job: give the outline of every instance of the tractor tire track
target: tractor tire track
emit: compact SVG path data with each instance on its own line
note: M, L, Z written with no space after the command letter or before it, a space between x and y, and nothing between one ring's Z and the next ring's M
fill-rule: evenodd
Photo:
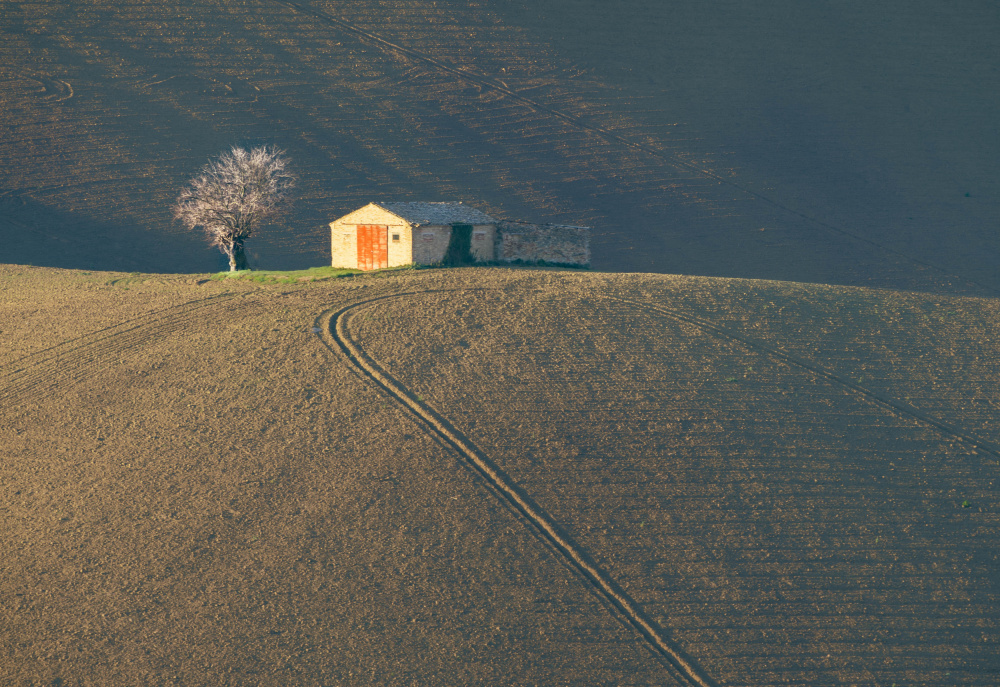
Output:
M629 139L603 127L588 123L579 117L542 103L515 90L497 79L451 66L420 51L402 46L326 12L289 0L271 0L276 3L352 34L389 52L393 52L483 88L494 91L523 104L538 112L558 119L577 129L598 135L607 141L653 156L677 169L690 171L736 190L752 198L824 229L863 243L945 276L956 278L988 293L997 293L997 289L990 287L931 263L921 260L862 235L804 213L732 179L656 147Z
M483 479L487 487L500 501L514 512L530 530L591 588L605 606L615 611L619 619L639 635L657 658L680 684L702 687L711 687L715 685L702 668L689 658L617 583L592 560L588 553L566 535L554 520L506 473L466 436L458 430L443 416L424 402L376 363L350 335L347 322L355 310L379 301L441 291L425 291L387 295L361 301L321 315L316 322L323 340L330 349L343 355L357 374L374 384L395 401L431 436L457 453L466 467Z
M396 401L438 444L450 448L472 472L482 478L488 490L519 519L548 548L591 589L609 611L638 634L675 679L682 684L703 686L715 684L702 668L684 653L667 635L622 589L609 574L599 568L589 554L565 534L555 521L513 479L442 415L423 401L377 363L350 335L349 319L358 309L387 299L447 292L451 290L430 290L378 296L323 313L315 322L328 348L344 356L355 374L373 384ZM883 392L864 386L813 361L790 353L711 321L670 308L612 296L600 296L605 299L640 309L652 311L681 323L693 326L715 338L737 343L752 351L789 364L832 382L895 414L915 421L1000 459L1000 446L941 420Z
M26 79L40 84L42 88L40 95L41 99L52 102L61 102L71 99L74 95L74 90L69 82L46 75L38 73L29 73L23 70L20 75Z
M717 338L736 342L755 352L789 363L842 386L876 404L887 408L895 414L905 416L931 427L944 434L1000 459L1000 445L974 435L887 394L867 387L807 359L795 355L707 320L672 309L641 302L612 297L606 298L659 313L676 321L692 325Z
M13 361L0 368L0 403L5 408L24 403L29 397L73 383L89 375L96 364L103 360L114 360L119 355L168 334L182 330L190 323L192 314L220 304L237 296L239 294L219 294L154 312L86 334Z

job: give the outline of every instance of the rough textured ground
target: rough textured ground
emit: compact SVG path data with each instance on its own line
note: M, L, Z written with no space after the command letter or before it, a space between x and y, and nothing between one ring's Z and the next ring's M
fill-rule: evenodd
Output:
M675 675L614 607L448 446L341 352L327 326L341 312L347 334L372 362L496 463L709 679L720 685L992 685L997 682L1000 439L996 300L743 280L494 269L426 271L289 286L204 281L194 277L75 272L3 266L0 453L0 682L7 684L670 684Z
M998 140L996 136L1000 11L992 0L805 3L783 0L761 4L714 0L679 7L665 2L402 0L302 0L193 0L165 3L137 0L0 2L0 233L4 262L90 269L190 272L217 269L219 257L197 237L178 234L168 209L179 188L208 158L233 144L272 143L288 150L302 179L296 210L250 243L251 258L263 268L306 267L326 261L326 222L373 199L466 200L502 217L595 226L594 266L612 270L751 277L989 295L997 289Z
M998 145L1000 11L996 2L747 2L376 0L0 1L0 381L0 683L18 685L468 684L995 685L999 682L1000 435ZM324 264L329 220L372 200L467 200L499 217L592 225L594 266L630 274L484 269L409 272L285 286L207 280L221 256L171 223L169 206L181 185L211 156L237 143L285 147L301 177L295 209L250 241L251 261L270 270Z

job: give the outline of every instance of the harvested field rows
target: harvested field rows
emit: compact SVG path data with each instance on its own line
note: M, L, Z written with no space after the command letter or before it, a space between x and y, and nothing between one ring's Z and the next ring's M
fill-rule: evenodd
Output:
M353 311L378 301L364 301L335 312L321 319L322 325L331 336L331 348L339 348L348 361L415 417L427 432L435 436L461 456L473 473L481 477L496 498L510 507L544 544L551 548L620 619L644 639L678 683L708 687L713 682L636 604L607 573L595 565L591 556L568 537L560 526L534 503L534 499L515 484L511 478L465 436L455 430L452 425L381 368L353 341L349 331L349 317Z
M263 684L574 684L663 685L663 668L572 574L470 479L454 458L330 355L311 329L322 307L434 283L436 277L425 272L410 279L360 279L325 285L257 289L219 302L211 317L192 317L183 331L160 331L143 345L93 360L102 374L69 380L25 406L4 408L0 517L7 535L0 544L0 641L13 649L0 665L0 680L13 683L77 679L106 683ZM110 288L94 294L95 303L119 295Z
M146 682L303 684L717 684L721 685L956 684L992 687L998 674L995 570L1000 537L997 457L915 417L909 407L986 442L993 431L976 425L1000 394L991 380L997 310L990 300L735 280L490 269L427 271L279 287L7 268L4 289L24 303L40 299L47 273L74 304L84 295L92 308L23 310L22 322L0 324L0 337L51 334L49 347L28 346L5 365L0 496L3 523L0 640L14 648L0 676L11 683L76 679L125 684ZM394 398L322 343L330 313L349 313L340 330L354 341L354 358L397 379ZM918 403L893 369L918 370L929 379ZM83 337L68 324L75 318L87 324ZM968 387L977 403L955 404ZM854 380L861 364L871 379Z
M209 316L213 307L237 296L226 294L207 297L88 334L13 362L0 369L0 401L7 407L18 406L27 400L50 394L77 380L98 374L109 365L114 365L124 353L141 349L164 336L177 334L191 327L196 318Z
M18 361L30 363L55 352L73 347L78 342L148 320L156 319L156 312L165 314L193 303L228 293L240 293L244 285L237 282L214 282L201 275L171 275L111 272L83 272L14 265L0 265L0 336L4 342L0 349L0 370L6 375L16 368Z
M624 306L614 298L627 289L621 282L552 299L543 292L418 295L371 304L352 319L351 333L369 356L485 452L621 585L625 592L720 684L990 684L998 668L992 648L1000 636L995 614L998 598L990 580L996 562L998 459L869 396L872 391L774 356L769 345L750 346L639 304ZM684 313L700 318L722 306L706 288L685 292L686 283L658 282L660 302L687 301ZM384 334L401 330L415 332L419 345ZM807 311L811 300L794 304Z
M708 318L736 331L744 331L775 349L816 362L847 381L895 398L922 413L978 436L993 447L1000 442L1000 399L1000 363L993 334L1000 316L995 299L941 299L913 293L885 292L874 300L868 292L832 287L820 289L789 285L778 294L769 286L723 281L711 284L721 297L736 299L742 304L738 312L729 307L719 309L706 305ZM706 303L703 290L696 288L689 292L647 292L649 298L681 308ZM804 308L796 296L809 289L808 305ZM878 321L877 329L870 326L872 321Z
M855 379L830 370L813 361L802 358L706 320L688 315L679 311L623 299L622 303L636 307L645 307L678 321L695 325L705 333L742 344L755 353L761 353L798 367L842 386L858 394L868 400L885 406L890 412L917 420L956 440L961 441L971 447L983 451L1000 460L1000 446L957 426L950 424L944 419L935 415L934 411L956 408L954 400L950 405L942 399L930 404L929 413L909 403L911 396L905 400L894 398L863 384L864 377L860 376ZM966 417L964 403L958 402L957 409L963 420L976 419ZM993 405L987 401L983 405ZM977 379L978 383L986 379Z

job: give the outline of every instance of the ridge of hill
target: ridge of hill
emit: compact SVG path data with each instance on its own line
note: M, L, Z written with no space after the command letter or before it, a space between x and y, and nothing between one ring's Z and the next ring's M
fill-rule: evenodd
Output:
M276 269L318 264L327 256L326 222L374 199L465 200L498 216L594 226L594 264L598 269L779 279L987 295L1000 288L995 265L1000 246L994 226L1000 200L993 116L997 103L999 14L994 3L854 2L808 6L786 0L757 7L730 0L713 0L684 8L647 0L610 4L592 0L537 3L400 0L343 3L209 0L155 5L134 0L8 3L0 19L0 166L5 172L0 207L5 262L79 268L176 272L212 270L218 259L197 236L179 233L168 212L178 189L209 157L235 144L271 143L288 150L302 178L296 210L250 243L258 265Z
M8 649L0 680L11 683L314 684L450 684L993 685L997 674L1000 439L996 299L709 277L483 268L372 274L314 283L268 284L177 275L106 273L0 265L5 318L0 326L1 502L0 640Z

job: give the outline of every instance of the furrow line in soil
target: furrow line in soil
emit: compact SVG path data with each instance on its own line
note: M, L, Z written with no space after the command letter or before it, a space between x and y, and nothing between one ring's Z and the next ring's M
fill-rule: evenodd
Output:
M106 338L112 337L165 319L176 313L182 313L199 308L220 299L232 298L236 294L218 294L156 311L152 311L125 321L96 330L24 356L0 367L0 381L5 379L56 356L68 354L81 347L90 345ZM158 315L162 317L151 320L149 318Z
M451 448L472 472L482 478L487 489L504 504L598 596L606 607L614 610L618 619L638 634L659 661L680 684L710 687L715 685L701 667L685 654L621 587L609 574L597 566L590 555L567 535L556 523L515 481L451 423L378 365L350 335L347 324L350 316L354 310L386 299L445 292L434 290L387 295L357 302L334 311L321 314L316 321L322 339L330 349L343 355L359 376L373 383L396 402L433 438Z
M853 381L848 377L830 370L819 364L769 345L763 342L707 320L672 309L647 303L614 297L608 297L614 300L654 311L680 322L691 324L716 337L738 342L750 349L784 361L845 387L862 396L897 413L931 426L943 434L950 436L1000 459L1000 446L937 418L901 400Z
M74 92L71 84L66 81L42 74L36 73L32 73L22 70L19 72L22 77L38 83L42 86L42 99L54 102L59 102L67 100L74 96Z
M552 116L578 129L595 134L608 141L652 156L676 168L690 170L701 176L727 186L759 201L827 230L875 247L885 252L950 277L955 277L986 292L997 293L995 289L962 275L953 273L937 265L921 260L862 235L804 213L732 179L712 171L706 167L670 153L658 147L632 140L603 127L589 123L577 116L546 105L519 92L491 77L451 66L421 51L400 45L326 12L289 0L271 0L276 4L283 5L297 12L310 16L387 50L419 62L473 84L498 92L539 112Z
M107 360L162 336L183 329L187 321L175 319L145 331L141 335L133 333L123 336L114 342L114 348L110 350L97 347L89 347L78 350L76 355L57 358L34 368L30 374L17 378L15 383L0 391L0 400L16 402L26 393L55 389L67 383L73 383L95 369L100 361Z
M22 402L26 394L45 388L51 389L80 378L86 370L92 369L99 360L113 360L115 356L185 327L190 321L190 314L235 298L238 294L220 294L154 312L89 333L16 360L6 365L7 370L0 374L0 400L6 405Z

